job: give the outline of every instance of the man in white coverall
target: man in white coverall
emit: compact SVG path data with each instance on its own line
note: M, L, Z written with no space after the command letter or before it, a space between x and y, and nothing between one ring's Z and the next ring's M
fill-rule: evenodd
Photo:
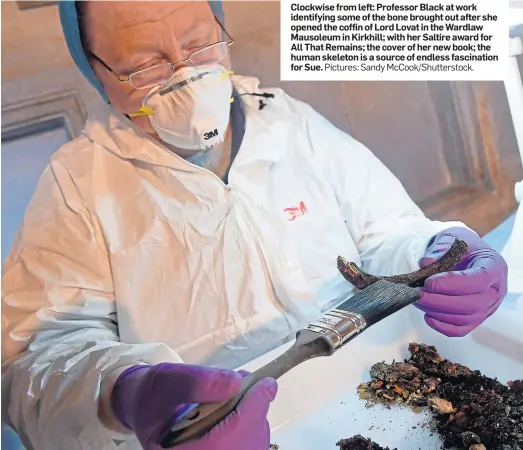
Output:
M59 2L64 35L75 63L108 102L104 111L87 122L83 135L62 147L52 158L37 187L11 253L3 266L3 409L27 448L47 450L157 448L167 425L191 404L227 399L238 392L243 374L234 369L293 338L296 331L348 297L353 288L337 271L336 258L341 253L377 275L409 272L436 260L458 236L467 242L470 250L455 270L426 281L417 307L425 311L426 324L448 336L465 336L495 311L506 293L505 261L463 224L429 221L409 197L400 183L365 147L332 125L309 106L276 89L261 89L256 78L230 75L228 52L232 39L227 32L220 3L194 2ZM269 443L268 409L277 392L276 381L267 378L254 386L231 415L202 438L179 447L184 450L267 450Z

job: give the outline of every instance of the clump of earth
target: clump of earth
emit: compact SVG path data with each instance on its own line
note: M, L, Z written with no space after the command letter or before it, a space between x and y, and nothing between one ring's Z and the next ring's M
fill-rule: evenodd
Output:
M410 357L402 362L393 362L389 364L382 362L374 364L370 371L371 380L358 386L360 398L372 402L379 402L387 405L396 404L406 405L418 412L427 408L431 410L434 420L434 428L443 440L443 448L449 449L454 447L460 450L523 450L523 380L512 381L505 385L494 379L481 374L480 372L442 358L434 347L425 344L411 343L409 347ZM359 435L341 441L337 444L341 450L389 450Z

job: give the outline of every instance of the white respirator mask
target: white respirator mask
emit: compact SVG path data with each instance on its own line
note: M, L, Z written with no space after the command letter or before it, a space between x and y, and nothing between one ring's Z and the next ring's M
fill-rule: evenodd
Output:
M181 68L165 83L159 86L155 86L144 98L140 112L128 115L130 118L147 115L152 126L163 141L178 148L186 150L202 151L223 142L229 121L233 87L230 78L231 73L220 64L204 69L190 66Z

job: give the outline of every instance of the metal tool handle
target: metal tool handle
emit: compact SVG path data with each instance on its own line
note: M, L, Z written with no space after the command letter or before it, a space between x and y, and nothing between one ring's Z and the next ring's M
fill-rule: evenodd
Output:
M335 350L332 344L327 338L316 333L301 330L297 335L296 343L283 354L243 379L242 386L239 394L232 399L221 402L201 404L189 410L182 419L170 427L161 443L162 448L171 448L193 440L201 438L235 409L245 394L259 381L266 378L272 378L277 379L297 365L309 359L332 354Z

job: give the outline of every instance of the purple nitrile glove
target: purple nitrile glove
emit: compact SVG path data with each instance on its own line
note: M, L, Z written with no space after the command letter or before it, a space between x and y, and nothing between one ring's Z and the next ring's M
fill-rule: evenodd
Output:
M468 334L494 313L502 302L507 292L507 279L508 269L506 263L502 257L473 232L465 228L455 227L443 231L436 236L432 244L428 247L424 257L420 261L420 266L425 267L436 261L449 249L456 238L460 239L466 242L468 246L467 252L460 262L454 267L453 271L435 275L427 279L424 285L419 291L421 295L420 299L415 305L421 310L425 312L425 321L433 329L449 337L462 337Z
M237 372L201 366L181 364L162 363L154 366L133 366L125 370L116 381L112 392L111 403L116 416L124 426L133 430L145 450L160 450L160 442L169 425L188 404L215 402L229 399L239 393L243 377L248 373ZM177 447L181 450L268 450L270 443L270 430L267 417L270 404L276 396L277 384L274 379L267 378L254 385L245 395L236 409L199 440L190 442Z

